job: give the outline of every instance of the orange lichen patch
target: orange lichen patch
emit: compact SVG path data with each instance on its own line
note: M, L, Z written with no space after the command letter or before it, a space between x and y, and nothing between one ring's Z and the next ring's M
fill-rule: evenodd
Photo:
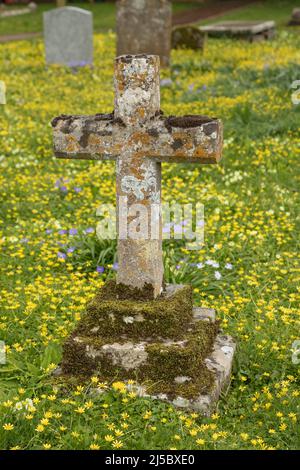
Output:
M88 138L88 145L91 146L101 146L102 143L100 137L94 134L91 134Z
M74 153L80 150L79 149L79 148L77 139L72 135L67 135L66 138L66 151L69 153Z

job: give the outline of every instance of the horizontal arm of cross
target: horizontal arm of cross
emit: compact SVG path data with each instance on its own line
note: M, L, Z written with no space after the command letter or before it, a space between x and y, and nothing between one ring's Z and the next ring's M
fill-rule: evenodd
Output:
M126 127L121 119L115 119L113 114L97 114L93 116L69 116L63 115L54 119L52 123L54 134L54 147L55 155L60 158L87 159L99 160L116 159L121 153L125 146L134 154L141 157L148 157L161 162L166 161L170 162L217 163L221 157L223 132L221 120L211 119L205 116L165 117L161 115L155 116L142 126Z

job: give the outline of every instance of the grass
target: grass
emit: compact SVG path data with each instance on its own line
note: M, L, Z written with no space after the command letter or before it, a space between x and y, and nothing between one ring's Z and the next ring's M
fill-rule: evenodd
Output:
M43 12L54 8L54 4L39 4L34 12L27 15L23 15L4 19L0 19L0 35L33 32L42 32L43 28L42 21L43 23ZM94 32L105 32L115 27L115 20L116 8L114 3L97 3L91 4L87 2L68 2L67 6L74 6L90 10L93 14ZM189 3L179 2L174 4L173 5L173 11L176 12L192 8L197 4Z
M259 1L252 5L245 6L244 8L222 15L221 18L202 21L201 24L208 24L216 21L235 20L247 21L258 20L272 20L276 22L279 27L285 26L291 17L292 10L300 5L298 0L265 0L263 1Z
M223 118L225 129L223 160L219 166L163 165L163 201L183 203L202 202L205 206L205 245L200 251L189 252L183 243L169 242L164 246L166 281L193 284L195 304L215 308L223 330L236 338L238 346L229 393L223 397L211 419L179 411L163 403L139 398L125 390L124 384L115 378L110 389L96 377L81 385L59 390L50 379L50 373L60 361L62 344L84 312L85 306L105 280L115 276L115 243L99 243L95 235L96 209L101 204L115 201L115 169L113 163L55 160L52 153L51 117L63 113L109 112L113 105L112 79L115 38L112 33L95 35L95 65L93 69L82 68L76 73L64 67L44 67L42 40L36 40L0 45L0 79L7 83L7 104L0 107L0 183L1 191L0 214L0 339L6 343L7 363L0 366L0 449L300 449L299 412L300 365L292 359L294 341L299 340L299 196L299 129L300 107L291 102L291 83L299 77L300 37L294 30L280 31L275 41L256 44L226 40L209 40L204 55L191 51L172 51L172 69L162 72L162 107L166 114L207 114ZM97 271L97 265L105 268L102 274Z
M292 9L298 6L298 0L264 0L253 5L247 6L230 13L225 14L216 19L211 19L199 22L199 24L208 24L215 21L228 20L267 20L271 19L277 22L280 27L285 26L287 22L290 18ZM39 4L36 11L31 14L8 18L0 19L0 35L33 32L42 32L43 28L42 23L42 18L43 12L54 8L53 4ZM87 9L93 12L94 32L106 32L110 30L114 30L115 24L115 5L112 3L99 3L91 4L87 2L68 3L68 6L75 6ZM184 10L196 8L201 8L201 4L193 2L177 2L173 4L173 11L176 13Z

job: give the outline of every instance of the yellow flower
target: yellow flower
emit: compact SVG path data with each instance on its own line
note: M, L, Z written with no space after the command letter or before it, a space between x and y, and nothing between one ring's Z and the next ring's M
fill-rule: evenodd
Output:
M99 450L100 448L100 446L98 444L94 443L92 443L89 448L92 450Z
M83 414L85 412L85 408L81 406L81 407L76 408L74 411L79 414Z
M201 438L198 438L196 441L197 445L200 445L201 446L205 444L205 440Z
M38 424L36 428L35 428L37 432L41 432L40 433L44 431L45 428L44 427L42 424Z
M49 450L51 448L51 444L49 443L45 443L44 442L43 447L45 450Z
M117 391L121 391L119 392L122 393L126 392L126 384L124 382L118 381L119 382L115 382L112 384L112 388Z
M10 423L6 423L3 425L3 429L6 431L10 431L14 429L14 425Z
M120 441L119 440L115 440L112 444L112 447L118 449L123 447L123 443Z
M104 439L105 439L106 442L110 442L114 441L114 437L111 435L105 435Z

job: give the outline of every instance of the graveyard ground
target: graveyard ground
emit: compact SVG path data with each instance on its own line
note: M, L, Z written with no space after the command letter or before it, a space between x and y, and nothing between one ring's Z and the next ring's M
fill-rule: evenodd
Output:
M42 30L43 12L48 10L53 9L53 3L45 3L37 5L37 10L29 15L14 16L9 19L5 18L5 21L0 19L0 35L5 34L12 34L28 32L41 32ZM79 1L74 3L68 1L67 6L74 6L90 10L93 14L94 30L100 32L108 31L110 29L114 29L116 9L114 3L97 3L91 4L88 2ZM199 7L199 4L191 2L192 3L187 3L179 1L172 5L174 13ZM10 9L16 9L16 6L11 6Z
M226 14L222 15L222 20L267 20L272 19L278 22L280 26L284 26L291 13L292 9L299 6L299 0L263 0L251 5L247 5L243 8L235 10ZM0 35L36 32L42 32L42 20L43 12L53 8L53 4L49 3L45 3L37 5L37 10L30 14L12 17L10 18L0 19ZM93 14L94 30L97 32L107 32L114 29L115 25L115 3L96 3L92 4L78 1L77 3L68 2L68 6L76 6L90 10ZM207 0L204 5L197 3L189 2L187 3L179 1L173 4L173 13L177 14L183 11L194 10L200 11L203 8L207 9L211 2L212 6L216 0ZM206 24L217 20L215 19L208 19L200 22ZM14 10L17 6L11 6ZM195 20L191 15L191 21Z
M292 360L292 344L299 339L299 267L296 262L299 239L296 224L299 220L299 168L300 146L299 130L300 106L291 104L292 82L299 78L300 48L299 31L285 29L271 42L252 44L227 40L209 40L204 55L190 51L173 51L171 71L162 72L162 107L167 114L204 113L223 118L225 125L224 156L221 165L202 168L164 164L163 169L163 200L182 203L200 201L205 205L205 245L199 253L186 251L183 244L165 243L165 267L167 282L192 283L195 288L195 304L215 308L222 323L222 328L236 338L238 345L231 386L211 418L203 418L193 413L182 412L162 403L139 398L125 390L124 384L116 380L109 389L95 377L83 385L58 391L50 376L60 359L62 344L84 311L84 306L104 280L115 275L114 243L96 241L96 208L102 203L114 201L114 164L78 161L60 161L53 158L50 119L58 114L109 112L113 105L113 64L115 37L113 33L95 35L95 68L81 68L77 74L66 68L44 66L42 41L38 40L0 45L1 79L7 81L7 104L0 107L0 180L1 194L0 217L0 276L0 339L6 341L7 363L0 366L0 449L295 449L300 447L299 420L299 364ZM94 387L101 393L90 393Z

